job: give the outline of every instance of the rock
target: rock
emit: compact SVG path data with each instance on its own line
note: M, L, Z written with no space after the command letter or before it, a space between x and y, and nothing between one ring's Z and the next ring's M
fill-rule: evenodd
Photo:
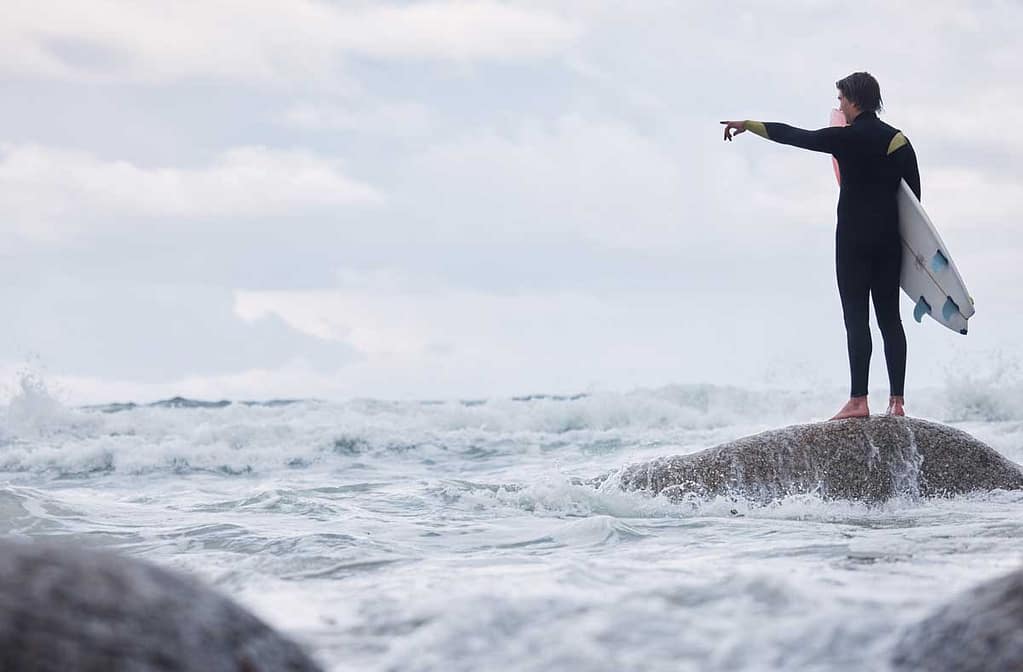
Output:
M7 672L160 672L313 672L320 669L298 647L238 605L192 579L147 563L106 552L50 542L36 543L0 539L0 670Z
M892 658L893 666L899 670L918 670L932 672L977 672L1023 670L1023 570L1017 570L1011 574L981 585L960 595L920 623L906 631L896 647Z
M1023 469L964 432L947 426L918 419L880 416L793 426L760 433L693 454L667 457L625 468L620 477L622 488L662 494L676 500L690 496L735 495L765 503L792 494L816 493L825 498L879 502L895 496L948 496L974 491L1023 488Z

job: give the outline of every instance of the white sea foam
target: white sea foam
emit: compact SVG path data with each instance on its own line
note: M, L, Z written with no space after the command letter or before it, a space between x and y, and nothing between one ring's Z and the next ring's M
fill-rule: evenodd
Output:
M661 670L881 669L898 631L956 592L1019 564L1023 493L998 491L936 501L907 496L877 505L794 495L766 506L727 497L677 502L617 488L614 473L629 463L669 454L693 452L756 431L827 416L840 393L691 385L570 397L424 402L370 400L203 404L181 400L146 406L67 407L37 375L20 378L0 416L0 532L13 535L49 535L110 547L203 576L306 644L330 670L622 669ZM936 420L951 420L1017 461L1023 456L1023 399L1010 377L974 378L970 394L956 387L916 394L913 409Z
M295 403L260 405L229 403L221 407L206 407L185 401L151 406L68 408L54 398L39 375L27 374L18 381L17 391L0 411L5 421L0 426L0 469L11 471L50 471L67 474L106 471L132 473L201 470L241 473L370 460L474 460L531 455L573 461L583 453L613 464L626 455L639 459L647 455L695 451L746 433L827 416L836 395L803 391L752 390L706 385L677 386L626 393L603 393L574 397L539 397L468 402L300 401ZM1015 454L1023 418L1023 389L1003 379L969 381L968 387L920 393L915 407L923 417L984 425L997 444Z

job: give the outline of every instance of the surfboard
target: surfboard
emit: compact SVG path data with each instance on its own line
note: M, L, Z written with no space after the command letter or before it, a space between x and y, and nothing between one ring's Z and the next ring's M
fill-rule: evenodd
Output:
M975 312L974 303L948 250L926 212L906 182L902 180L896 197L899 216L899 232L903 247L900 286L915 304L914 319L919 323L926 314L945 327L964 335L968 333L968 320ZM846 120L841 111L836 109L831 111L830 126L846 126ZM842 184L837 159L832 158L836 180Z

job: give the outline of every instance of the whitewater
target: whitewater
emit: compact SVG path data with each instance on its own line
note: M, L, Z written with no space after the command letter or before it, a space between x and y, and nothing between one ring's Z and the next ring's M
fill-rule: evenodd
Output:
M77 408L60 402L39 376L25 375L0 410L0 530L5 535L54 538L110 549L198 576L302 644L327 670L883 670L900 632L964 589L1017 568L1023 558L1023 493L998 491L948 499L898 499L879 506L795 496L765 507L727 498L678 503L616 488L613 476L597 488L590 479L657 456L690 453L758 431L827 417L841 396L833 392L686 385L630 392L465 400L282 400L209 402L177 398L149 404L115 403ZM910 413L964 429L1016 462L1023 462L1023 387L974 380L912 396Z

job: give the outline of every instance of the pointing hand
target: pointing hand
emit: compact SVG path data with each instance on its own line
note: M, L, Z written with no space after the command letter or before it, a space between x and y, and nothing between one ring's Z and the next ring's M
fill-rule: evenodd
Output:
M724 134L724 140L731 142L734 136L746 131L745 125L745 121L720 121L721 124L725 125Z

